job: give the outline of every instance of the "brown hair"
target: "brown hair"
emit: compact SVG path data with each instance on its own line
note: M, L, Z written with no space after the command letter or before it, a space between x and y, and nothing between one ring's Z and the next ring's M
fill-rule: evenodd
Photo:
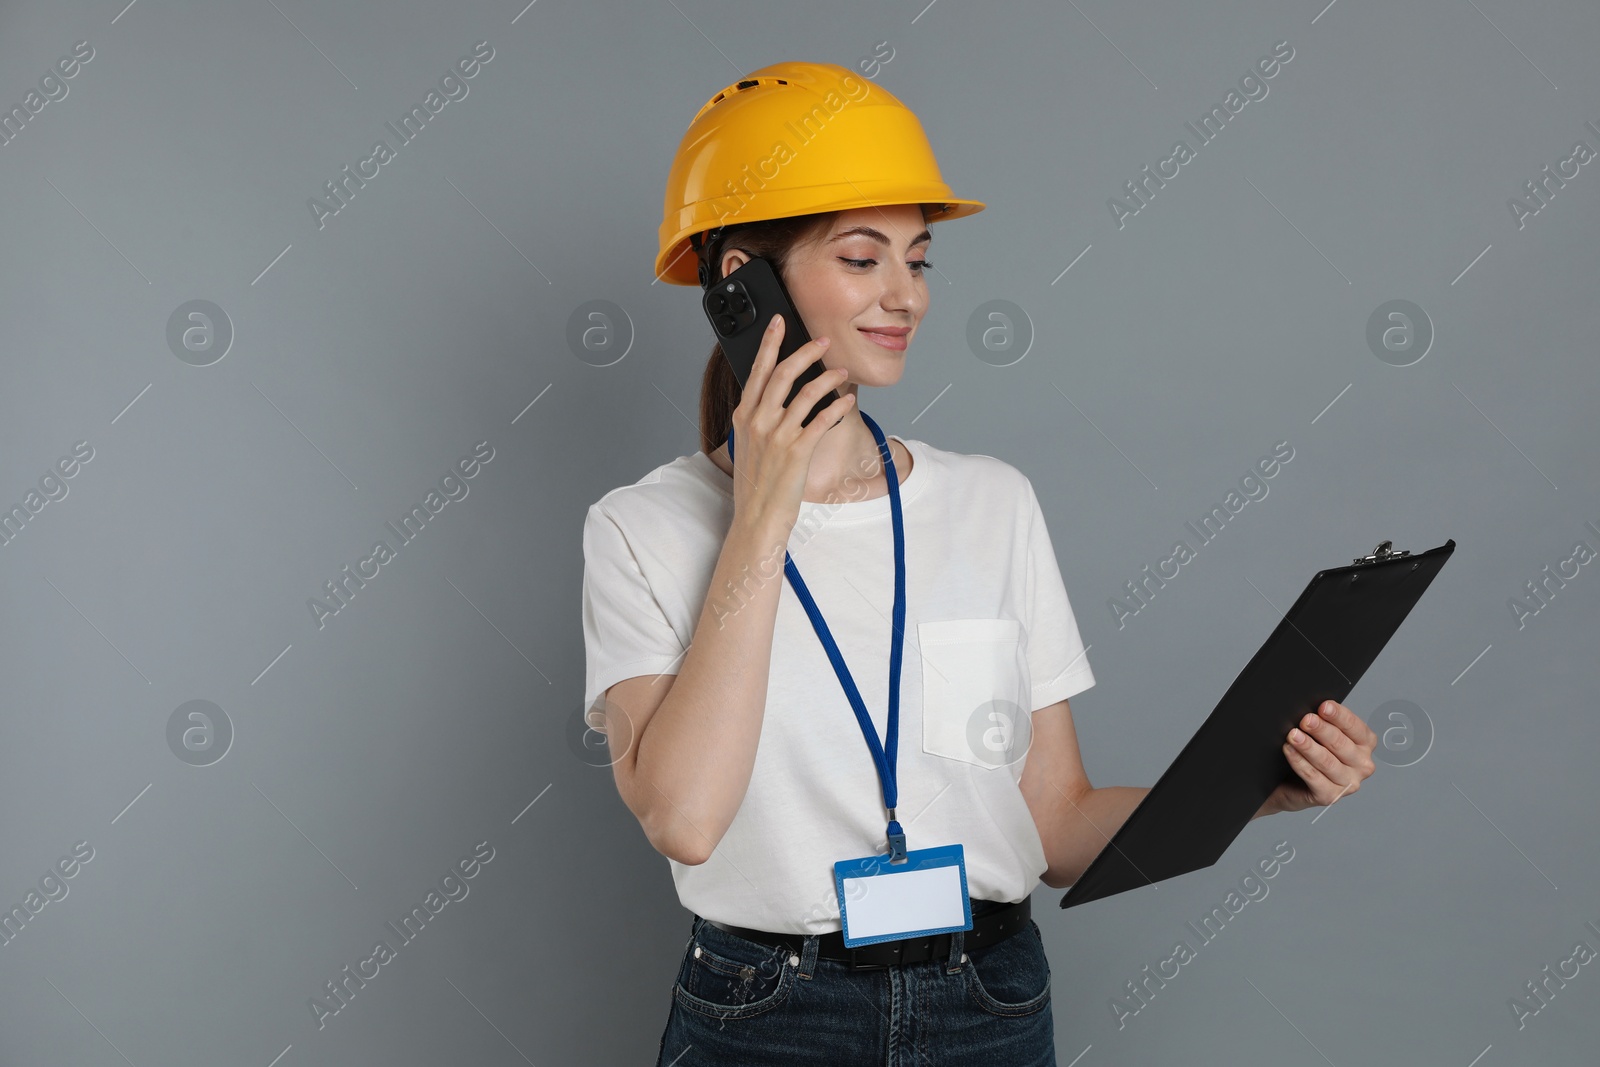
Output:
M728 227L721 236L700 249L700 258L707 266L709 281L714 284L722 279L721 261L727 248L738 248L752 256L769 260L786 283L785 266L795 249L822 236L840 212L828 212L746 223ZM709 454L726 442L732 425L731 416L742 395L742 388L719 343L713 346L703 373L699 409L701 451Z

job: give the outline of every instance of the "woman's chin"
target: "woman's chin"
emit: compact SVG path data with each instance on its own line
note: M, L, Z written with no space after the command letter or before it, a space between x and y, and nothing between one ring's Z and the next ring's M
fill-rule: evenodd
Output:
M895 384L903 377L907 353L886 351L873 346L876 350L854 364L847 380L860 386L883 387Z

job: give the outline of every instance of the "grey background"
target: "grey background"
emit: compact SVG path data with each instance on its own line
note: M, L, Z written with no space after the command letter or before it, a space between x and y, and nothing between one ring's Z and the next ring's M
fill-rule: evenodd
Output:
M1582 542L1600 549L1595 426L1599 163L1586 166L1519 230L1506 202L1600 123L1600 15L1591 4L1458 0L1375 4L741 4L678 0L626 5L113 3L0 7L0 104L9 112L79 40L95 55L0 153L4 211L0 503L9 510L80 440L94 455L0 553L0 906L16 907L80 840L94 854L0 951L0 1064L640 1064L654 1059L690 917L603 767L586 766L573 742L582 686L580 523L590 501L697 447L693 414L710 336L691 290L651 283L663 183L677 140L701 102L751 69L792 57L854 65L886 41L894 56L875 77L921 115L949 184L989 209L934 229L932 303L902 383L861 403L890 432L1015 463L1037 487L1099 684L1072 702L1094 784L1152 784L1315 570L1346 563L1386 538L1416 552L1456 538L1456 556L1347 703L1365 718L1402 699L1431 741L1333 807L1257 820L1216 867L1067 912L1043 886L1034 903L1049 949L1061 1063L1529 1064L1593 1059L1597 978L1588 965L1520 1029L1509 1002L1582 941L1600 948L1593 699L1600 578L1589 564L1520 628L1509 601ZM1119 230L1106 204L1282 39L1296 54L1214 142ZM306 604L482 440L495 450L468 488L320 630ZM1109 603L1280 440L1295 458L1150 604L1119 628ZM482 39L495 57L322 229L306 205ZM455 901L320 1030L310 1002L481 841L494 851ZM1295 858L1154 1000L1119 1027L1112 1001L1282 840ZM1437 334L1424 359L1398 368L1368 350L1367 318L1393 298L1423 307ZM966 347L968 316L995 298L1023 307L1034 335L1027 357L1003 368ZM191 299L220 306L234 334L225 357L196 367L168 347L168 319ZM223 759L194 767L168 746L168 721L190 700L213 701L234 731ZM568 346L568 321L592 299L623 308L621 361Z

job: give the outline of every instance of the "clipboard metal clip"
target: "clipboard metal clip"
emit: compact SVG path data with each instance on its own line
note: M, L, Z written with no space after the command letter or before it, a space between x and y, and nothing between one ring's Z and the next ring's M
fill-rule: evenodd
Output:
M1402 550L1396 551L1392 549L1392 541L1384 540L1377 545L1371 555L1353 559L1353 565L1363 565L1385 560L1402 558L1410 555L1409 550Z

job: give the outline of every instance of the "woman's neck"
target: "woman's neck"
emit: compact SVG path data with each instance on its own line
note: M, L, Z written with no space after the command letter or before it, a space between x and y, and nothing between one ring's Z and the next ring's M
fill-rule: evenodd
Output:
M865 499L887 493L880 450L875 438L857 409L853 405L848 414L822 436L812 456L803 499L816 502ZM896 456L897 475L904 480L902 466L895 443L888 441Z

